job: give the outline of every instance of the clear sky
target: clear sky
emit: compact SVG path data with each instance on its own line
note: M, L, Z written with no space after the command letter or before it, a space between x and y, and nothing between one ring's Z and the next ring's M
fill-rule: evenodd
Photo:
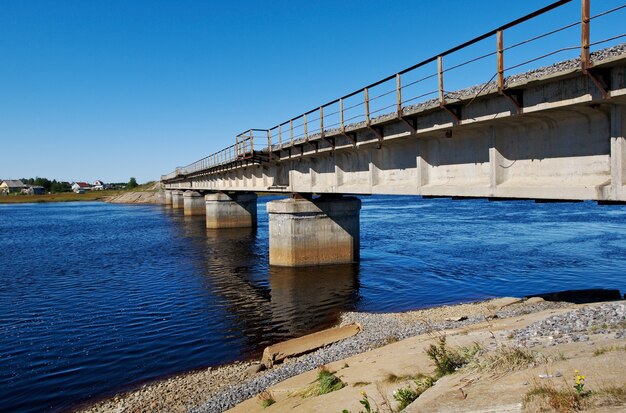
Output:
M409 66L547 4L552 1L486 0L409 1L325 0L309 1L41 0L0 0L0 179L41 176L63 180L127 181L131 175L144 183L232 144L237 133L252 127L267 128ZM554 15L540 23L547 29L579 19L580 2L575 0L562 15ZM623 1L593 0L595 8L604 9ZM576 44L580 35L575 30L571 43ZM490 73L476 78L489 81Z

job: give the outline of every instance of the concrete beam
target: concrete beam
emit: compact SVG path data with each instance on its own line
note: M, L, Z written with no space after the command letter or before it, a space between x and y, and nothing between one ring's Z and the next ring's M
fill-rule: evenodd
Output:
M359 257L360 237L359 217L361 205L361 201L354 197L338 197L328 198L322 197L313 200L301 199L287 199L269 202L267 206L269 217L269 240L270 250L269 259L270 265L287 266L291 267L330 264L348 263L358 261Z
M230 194L224 193L215 193L204 196L206 219L206 227L215 229L218 228L234 228L255 227L257 224L257 194L253 193L234 193Z

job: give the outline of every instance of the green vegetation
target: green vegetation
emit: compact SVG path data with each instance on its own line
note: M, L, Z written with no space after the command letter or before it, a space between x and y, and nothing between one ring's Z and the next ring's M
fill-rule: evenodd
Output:
M533 352L525 348L502 346L494 351L481 357L471 356L469 357L467 369L474 371L482 371L504 373L519 370L545 363L549 360L539 352ZM558 357L563 357L560 353Z
M131 177L127 185L127 188L130 189L134 189L138 187L139 186L137 182L135 177Z
M626 351L626 345L624 346L615 346L603 347L599 348L594 351L594 356L599 356L609 352L618 351Z
M419 397L420 394L409 386L396 390L393 395L394 399L399 402L398 409L400 411L404 410L406 407Z
M312 384L302 391L296 393L304 398L322 395L338 390L344 387L345 385L339 378L334 375L334 373L329 371L326 366L320 366L318 369L318 374L316 380Z
M46 193L57 193L70 192L72 191L70 183L68 182L52 180L45 178L35 177L37 178L22 178L21 181L26 185L37 186L41 186L45 189Z
M372 408L372 407L366 392L364 391L361 392L362 398L359 402L360 402L360 404L364 406L365 410L360 410L359 413L379 413L378 407L377 409ZM342 409L342 413L352 413L346 409Z
M121 194L125 191L115 190L105 190L103 191L89 191L82 194L77 194L73 192L39 195L12 195L0 196L0 203L32 203L55 202L93 201L103 200L104 198Z
M525 396L523 403L523 411L566 412L578 411L582 409L582 398L575 393L569 390L559 390L549 385L536 386L529 390Z
M556 412L561 413L578 411L613 406L623 406L626 402L626 388L619 386L611 386L592 391L584 389L585 383L585 376L580 374L578 370L574 371L574 382L573 386L562 389L558 389L551 383L547 383L537 384L526 393L523 402L523 410L526 412Z
M270 406L276 402L271 392L269 391L262 391L258 396L258 398L263 408L266 408Z
M56 202L95 201L99 201L108 197L120 195L130 189L129 183L115 183L109 184L113 189L94 191L86 191L81 194L74 193L71 189L70 183L46 179L48 178L24 178L20 180L26 185L35 185L44 187L46 194L36 195L29 195L21 193L4 195L0 195L0 204L5 203L33 203ZM155 181L151 181L144 184L137 185L136 179L135 184L134 191L159 191ZM131 181L135 179L131 178Z
M448 348L446 344L446 336L441 336L437 345L431 344L426 352L429 357L435 364L435 377L439 378L449 374L452 374L465 365L477 354L480 348L477 344L470 348L464 348L460 350Z

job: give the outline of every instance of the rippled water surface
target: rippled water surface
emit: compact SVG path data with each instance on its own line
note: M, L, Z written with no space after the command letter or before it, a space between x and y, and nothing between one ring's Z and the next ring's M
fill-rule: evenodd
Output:
M259 199L259 227L255 230L205 230L203 217L188 217L159 206L132 206L91 203L0 205L0 411L23 412L61 411L89 399L107 396L151 379L256 355L269 343L331 325L341 310L394 311L507 295L517 295L578 288L625 288L626 260L626 206L599 206L591 202L568 204L538 204L528 201L502 202L374 196L364 197L361 218L361 264L293 270L269 267L265 202L271 198Z

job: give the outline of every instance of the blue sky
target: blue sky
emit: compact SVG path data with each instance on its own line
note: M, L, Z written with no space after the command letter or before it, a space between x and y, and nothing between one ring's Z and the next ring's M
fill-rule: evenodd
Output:
M127 181L131 175L144 183L232 144L237 133L252 127L267 128L402 69L547 4L552 1L487 0L483 1L356 1L234 1L0 0L0 179L38 176L66 180ZM579 0L574 0L565 10L504 38L508 41L536 30L553 28L579 18ZM472 84L490 79L492 73L470 68L456 79ZM600 11L623 2L610 0L594 0L594 9ZM580 36L575 28L568 39L574 45ZM593 35L600 36L603 28L594 29ZM484 47L494 47L492 39Z

